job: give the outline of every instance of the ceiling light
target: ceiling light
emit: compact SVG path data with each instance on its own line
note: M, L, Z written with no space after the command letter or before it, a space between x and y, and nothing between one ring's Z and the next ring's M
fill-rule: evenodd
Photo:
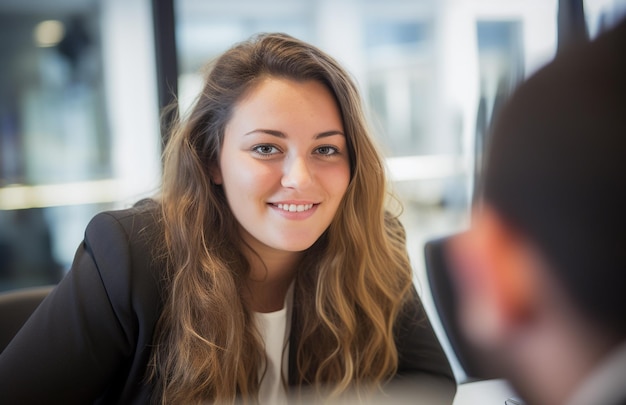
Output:
M33 35L35 42L38 47L50 47L55 46L64 38L65 30L63 23L57 20L47 20L39 23L34 30Z

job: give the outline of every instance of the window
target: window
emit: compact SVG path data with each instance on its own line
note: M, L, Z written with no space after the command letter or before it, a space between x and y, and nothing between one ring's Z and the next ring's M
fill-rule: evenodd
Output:
M0 7L0 157L0 290L58 282L68 269L88 221L96 212L129 205L144 193L150 193L158 187L159 173L160 135L158 131L158 111L155 99L155 80L150 7L140 2L81 0L50 2L43 0L1 2Z

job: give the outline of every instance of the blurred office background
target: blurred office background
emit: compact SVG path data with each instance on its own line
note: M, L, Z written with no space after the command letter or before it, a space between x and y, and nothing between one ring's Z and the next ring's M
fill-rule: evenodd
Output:
M500 106L518 83L554 57L558 49L560 0L61 0L0 0L0 290L57 282L68 269L89 219L98 211L127 207L140 198L154 194L159 188L162 136L159 122L160 108L176 95L184 114L200 88L202 66L229 46L259 31L283 31L312 43L332 54L352 72L362 91L378 141L386 155L394 190L400 197L418 286L432 315L423 262L423 241L460 230L467 224L487 131ZM593 38L626 13L625 0L583 0L586 35ZM574 9L568 19L578 18Z

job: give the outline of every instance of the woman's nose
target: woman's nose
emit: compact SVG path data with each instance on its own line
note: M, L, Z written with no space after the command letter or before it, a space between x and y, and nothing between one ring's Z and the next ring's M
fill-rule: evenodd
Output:
M291 159L287 159L285 162L281 184L283 187L300 189L305 188L312 183L312 174L305 158L301 157L296 157Z

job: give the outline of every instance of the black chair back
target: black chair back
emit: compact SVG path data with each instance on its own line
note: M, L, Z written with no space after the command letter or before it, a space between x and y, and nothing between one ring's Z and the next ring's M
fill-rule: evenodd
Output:
M45 286L19 289L0 293L0 353L1 353L34 311L55 286L50 285Z
M444 237L426 242L424 249L426 270L429 285L435 306L451 346L458 360L466 375L466 380L460 382L467 382L490 379L499 377L484 371L480 357L465 338L461 330L458 320L457 298L450 274L449 263L445 250L445 246L450 237Z

